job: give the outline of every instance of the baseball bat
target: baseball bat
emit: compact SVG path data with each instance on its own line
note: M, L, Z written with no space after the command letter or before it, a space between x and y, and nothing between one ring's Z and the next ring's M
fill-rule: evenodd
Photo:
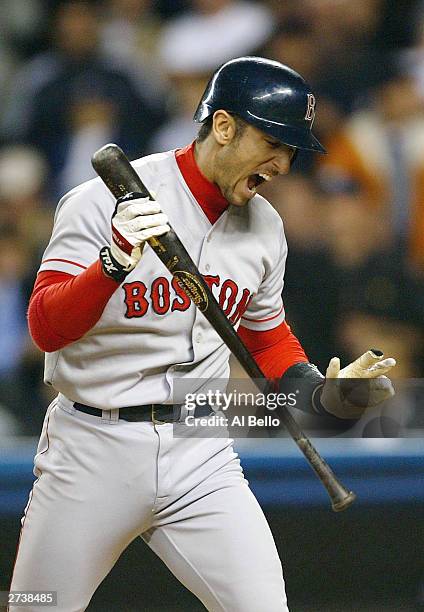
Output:
M159 237L155 237L148 240L149 245L179 283L189 297L206 318L255 383L259 380L266 386L268 381L230 323L190 256L171 226L170 231ZM116 199L131 192L137 192L153 200L148 190L122 150L116 144L107 144L93 154L92 159L92 166ZM341 483L301 429L292 415L286 407L282 407L280 416L287 430L325 487L330 497L333 510L337 512L344 510L352 504L356 496Z

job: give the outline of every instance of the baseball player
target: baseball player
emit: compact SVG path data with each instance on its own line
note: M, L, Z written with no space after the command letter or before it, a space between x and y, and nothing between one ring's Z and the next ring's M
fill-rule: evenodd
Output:
M224 64L211 79L194 116L201 125L197 140L184 149L151 155L134 162L134 167L157 201L134 195L115 201L99 178L82 184L63 197L58 206L51 239L44 255L30 303L29 324L33 340L46 352L45 381L59 393L47 411L35 461L36 480L26 508L11 586L11 590L56 590L60 612L85 611L93 594L130 542L140 535L174 574L212 612L279 612L288 611L281 564L267 522L243 475L238 458L228 436L174 437L174 423L182 420L184 411L174 394L178 382L190 379L193 393L203 380L229 377L229 350L145 242L168 231L170 221L240 336L268 377L299 377L310 387L310 410L352 419L363 411L350 403L328 379L356 377L374 379L368 404L373 406L394 393L386 375L396 362L370 350L341 371L339 359L332 358L325 377L309 361L286 321L281 297L287 247L281 220L269 203L255 192L259 184L288 172L298 149L325 152L311 131L315 113L315 96L301 76L282 64L261 58L241 57ZM211 414L211 407L197 406L195 416ZM40 608L26 605L26 611Z

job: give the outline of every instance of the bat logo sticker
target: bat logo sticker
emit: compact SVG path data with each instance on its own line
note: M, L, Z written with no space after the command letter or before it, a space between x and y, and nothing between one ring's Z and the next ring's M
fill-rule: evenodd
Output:
M199 309L202 313L206 310L208 306L208 298L203 288L194 275L193 275L186 271L174 271L173 274L177 278L180 285L184 290L185 292Z

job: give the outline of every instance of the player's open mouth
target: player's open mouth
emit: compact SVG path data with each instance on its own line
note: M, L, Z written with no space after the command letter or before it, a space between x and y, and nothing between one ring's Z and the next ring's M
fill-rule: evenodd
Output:
M270 181L272 178L272 176L266 173L255 173L248 176L247 185L249 191L253 196L256 192L256 190L259 185L266 181Z

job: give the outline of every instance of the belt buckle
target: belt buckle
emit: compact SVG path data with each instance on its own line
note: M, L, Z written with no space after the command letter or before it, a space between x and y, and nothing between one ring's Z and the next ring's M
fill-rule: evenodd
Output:
M152 422L154 425L158 425L163 424L163 421L160 421L156 420L155 415L155 405L153 404L151 404L151 418Z
M153 424L156 425L160 425L168 423L173 423L173 421L171 420L159 420L155 418L155 404L151 404L151 419Z

